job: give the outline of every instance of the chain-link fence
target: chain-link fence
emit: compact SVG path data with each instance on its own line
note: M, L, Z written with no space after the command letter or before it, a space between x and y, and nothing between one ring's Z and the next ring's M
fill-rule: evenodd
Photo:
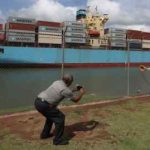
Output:
M150 72L146 71L142 73L139 69L137 64L135 68L135 63L132 62L134 57L135 53L139 53L138 59L143 60L149 53L145 54L144 52L126 50L88 49L76 49L67 47L60 45L59 48L50 47L44 48L44 46L32 47L28 44L27 48L24 42L23 44L18 46L16 44L15 46L7 44L7 46L0 46L0 100L1 102L0 109L17 108L15 107L23 108L29 106L33 106L34 100L38 93L47 88L55 79L61 79L62 73L70 73L74 75L75 79L74 84L78 83L83 85L86 89L86 93L85 97L90 97L90 101L104 99L112 99L120 97L138 95L145 94L149 94L150 90ZM140 61L136 63L140 65Z

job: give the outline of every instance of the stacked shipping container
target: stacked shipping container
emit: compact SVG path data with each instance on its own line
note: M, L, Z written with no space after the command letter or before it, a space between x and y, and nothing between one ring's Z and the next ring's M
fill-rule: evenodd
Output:
M3 30L3 24L0 24L0 30Z
M133 30L127 30L127 42L129 45L130 49L135 49L139 50L142 49L142 32L141 31Z
M14 17L9 17L6 24L6 39L8 42L27 43L35 43L35 19L26 18Z
M0 44L3 44L5 37L5 33L3 29L3 24L0 24Z
M110 48L114 48L112 47L117 48L126 48L126 30L125 29L111 28L107 28L109 29L105 29L105 36L106 34L109 40Z
M145 50L150 49L150 33L144 32L142 32L142 49L147 49Z
M62 42L62 36L63 38L62 31L66 32L65 33L65 42L69 45L76 45L77 49L81 44L90 44L86 42L88 41L92 42L90 43L91 47L104 48L104 47L117 48L121 48L126 49L128 44L131 49L144 50L149 50L150 48L150 33L134 30L128 30L115 28L111 28L105 29L105 34L102 38L98 33L98 36L96 37L91 36L87 36L88 31L87 33L86 25L80 22L74 22L68 21L63 23L63 24L58 22L38 21L36 23L35 19L24 18L16 17L9 17L4 31L4 29L3 24L0 24L0 43L4 45L5 39L6 36L6 41L12 43L28 43L37 44L35 43L42 44L57 45L61 46ZM37 35L37 40L35 40L35 35ZM109 43L107 42L108 40L109 38ZM84 9L83 12L81 13L84 13Z
M38 40L38 44L54 44L61 45L62 41L62 28L61 23L57 22L40 21L39 21L37 22Z
M65 42L68 43L72 43L85 44L86 42L85 26L85 24L77 22L73 22L69 21L68 22L64 22Z

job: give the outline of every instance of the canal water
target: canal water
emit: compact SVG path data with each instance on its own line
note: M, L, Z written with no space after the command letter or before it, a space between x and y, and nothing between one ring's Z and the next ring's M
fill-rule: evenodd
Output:
M130 68L129 75L128 75L127 68L121 68L85 68L65 69L64 72L66 73L70 73L74 75L75 79L73 84L75 85L77 83L84 85L86 89L86 95L95 95L101 97L101 99L109 98L113 98L127 96L128 94L132 95L149 94L150 90L150 71L144 72L140 72L138 68ZM40 69L35 68L21 69L2 69L1 67L0 72L0 109L4 109L15 108L20 107L33 106L34 100L38 93L46 88L55 80L61 78L61 69L40 68Z

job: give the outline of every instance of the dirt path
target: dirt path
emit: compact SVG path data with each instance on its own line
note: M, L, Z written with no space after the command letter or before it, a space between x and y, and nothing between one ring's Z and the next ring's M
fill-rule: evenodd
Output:
M99 101L101 102L90 103L86 104L69 106L61 107L60 108L66 115L67 116L66 123L65 132L67 137L76 139L87 138L99 138L100 135L102 139L107 139L111 138L111 134L110 136L105 129L108 125L104 124L91 120L89 112L90 109L103 107L105 106L124 103L125 102L129 100L134 99L138 100L142 102L146 101L150 101L150 96L140 96L136 97L133 97L123 98L115 100ZM35 111L30 111L28 112L24 112L7 115L0 116L0 129L5 128L9 129L11 133L13 133L17 134L23 138L31 140L39 140L39 135L43 127L44 119L44 117L37 112ZM100 115L100 117L107 117L108 114L100 112L93 112L98 114L95 115ZM74 117L67 115L74 111L76 111L77 117L75 116ZM96 130L96 133L91 131ZM99 129L97 128L100 127Z

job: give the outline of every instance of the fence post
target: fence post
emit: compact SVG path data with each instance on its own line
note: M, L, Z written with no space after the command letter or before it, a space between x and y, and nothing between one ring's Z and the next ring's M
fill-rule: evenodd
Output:
M130 94L130 43L127 39L127 95L129 98Z

